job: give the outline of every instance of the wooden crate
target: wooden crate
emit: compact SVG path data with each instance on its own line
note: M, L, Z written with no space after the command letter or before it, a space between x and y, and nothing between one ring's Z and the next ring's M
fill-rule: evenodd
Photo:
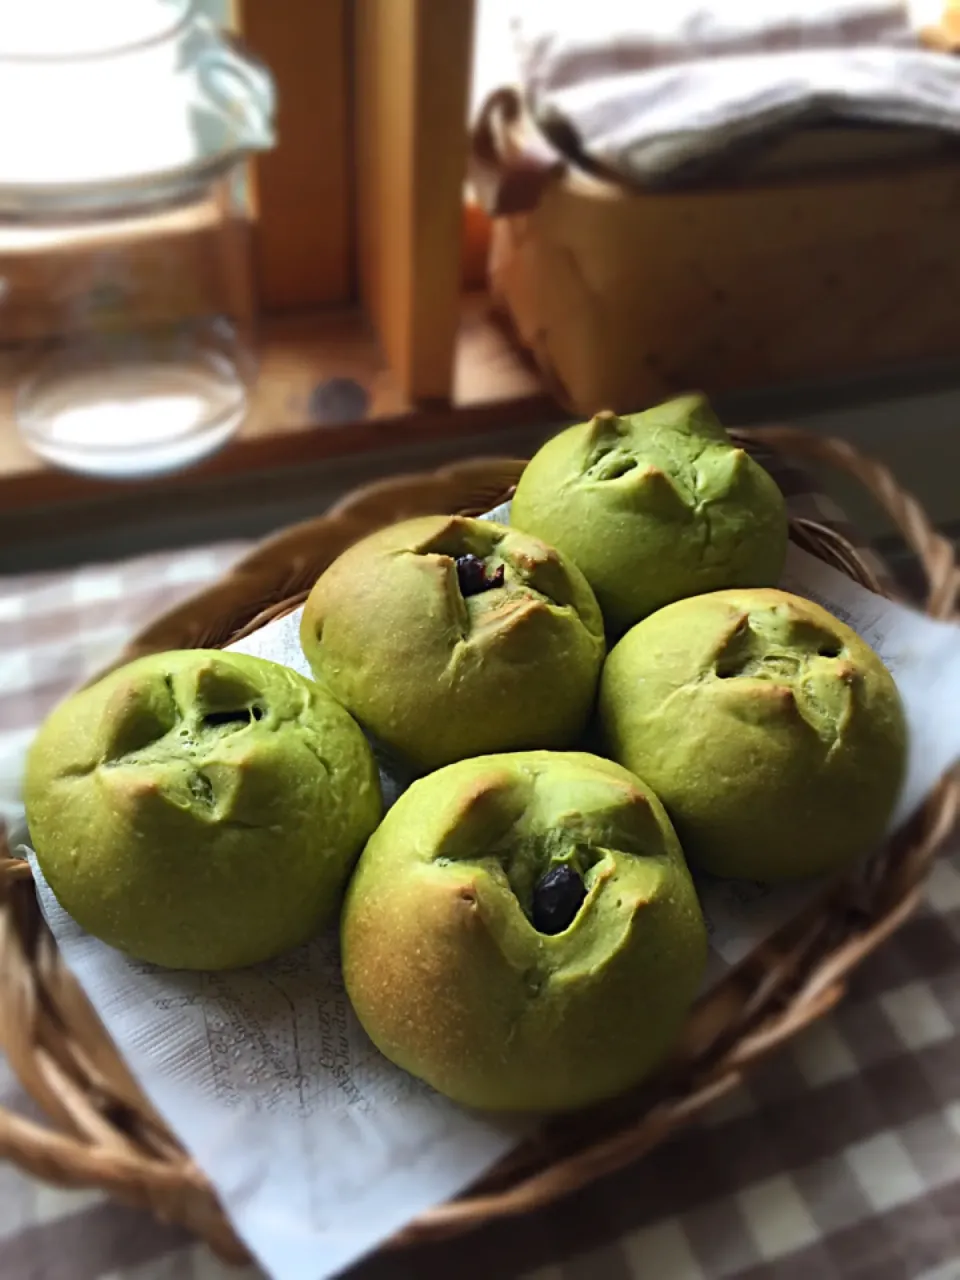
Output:
M691 386L713 392L871 373L960 357L960 156L946 151L939 156L718 189L639 194L568 168L556 168L540 186L534 207L495 218L490 264L492 291L509 313L521 340L569 402L585 414L606 406L627 411Z

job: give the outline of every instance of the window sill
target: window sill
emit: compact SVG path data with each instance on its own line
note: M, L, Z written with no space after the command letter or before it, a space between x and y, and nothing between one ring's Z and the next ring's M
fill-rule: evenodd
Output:
M99 502L124 498L136 503L144 493L178 493L209 486L219 478L296 468L310 463L449 438L452 434L477 435L515 425L554 421L563 415L544 390L538 376L522 361L490 314L487 296L473 293L464 297L457 347L454 399L450 404L412 406L404 401L363 316L355 311L329 311L275 317L264 322L260 348L260 371L246 422L232 444L197 467L166 477L116 484L53 469L29 452L17 434L12 417L13 388L0 386L0 512L6 514L81 503L92 512ZM367 414L358 420L322 423L310 421L310 400L316 386L336 377L356 382L367 399Z

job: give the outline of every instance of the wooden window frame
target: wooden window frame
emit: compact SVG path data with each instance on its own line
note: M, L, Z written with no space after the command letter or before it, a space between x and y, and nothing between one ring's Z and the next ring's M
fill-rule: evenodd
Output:
M465 128L472 63L475 6L472 0L288 0L268 5L256 0L239 0L238 27L247 43L271 67L280 87L279 147L256 161L257 294L264 313L323 304L360 301L374 325L402 393L410 402L451 399L454 382L454 353L468 235L463 203L466 150Z
M251 164L257 304L263 314L313 307L348 304L355 298L351 105L351 0L234 0L234 26L251 51L265 62L278 84L277 146Z

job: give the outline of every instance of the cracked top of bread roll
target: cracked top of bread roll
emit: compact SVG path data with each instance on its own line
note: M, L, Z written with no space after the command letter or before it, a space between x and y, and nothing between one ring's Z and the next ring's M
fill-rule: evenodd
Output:
M304 605L300 642L314 673L375 738L420 769L434 768L461 758L493 751L574 745L589 716L605 648L602 619L595 598L581 573L568 559L538 539L493 522L463 517L438 516L414 519L385 528L350 547L321 576Z
M44 722L29 752L24 790L27 820L40 867L61 905L89 932L136 957L173 968L218 969L256 963L300 943L333 917L353 863L382 813L379 781L371 750L359 727L326 691L286 667L246 655L192 649L162 653L135 660L63 702Z
M453 764L414 783L387 815L362 854L345 901L341 930L345 982L354 1008L372 1040L389 1059L465 1105L504 1110L566 1110L611 1096L636 1084L661 1061L674 1041L702 979L706 950L705 926L680 846L660 803L645 784L614 763L584 753L536 751L482 757Z
M519 481L511 509L511 524L555 545L578 565L595 591L610 635L615 636L665 604L698 593L736 586L775 586L783 569L788 530L785 503L776 482L755 460L731 441L704 396L690 394L630 416L601 411L590 421L567 429L546 443L529 463Z
M771 881L805 877L840 869L883 837L898 798L906 763L906 725L896 683L876 653L847 625L810 600L771 588L709 593L672 604L633 627L611 652L604 671L598 709L602 732L609 754L644 777L664 802L690 861L717 875Z

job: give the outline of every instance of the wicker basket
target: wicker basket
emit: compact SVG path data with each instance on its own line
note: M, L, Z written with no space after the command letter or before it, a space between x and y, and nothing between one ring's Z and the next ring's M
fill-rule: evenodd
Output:
M862 135L842 164L825 160L840 135L829 129L812 130L802 139L791 129L790 147L809 146L822 162L797 170L761 167L776 151L750 152L747 168L738 174L728 162L722 178L653 191L636 189L598 164L575 162L546 137L526 109L518 90L504 87L490 95L473 126L469 163L471 182L492 219L489 288L552 390L584 416L606 407L626 411L699 386L718 392L859 376L957 359L960 347L955 311L960 282L960 260L954 251L960 179L955 150L912 156L892 150L865 160ZM905 136L886 130L882 144L889 149Z
M847 974L909 916L932 857L951 829L960 797L958 779L946 778L904 830L863 870L834 886L751 955L695 1007L671 1066L656 1083L607 1105L551 1123L462 1197L426 1212L393 1241L394 1245L457 1233L504 1215L525 1213L628 1164L736 1085L746 1068L831 1008L844 992ZM0 1044L27 1091L47 1115L47 1126L0 1108L0 1153L34 1175L70 1187L98 1187L191 1229L229 1261L247 1259L208 1182L145 1099L71 974L67 971L42 920L27 865L5 854L0 861ZM222 646L296 605L325 566L347 545L377 526L415 514L486 510L508 495L524 464L518 461L484 459L382 482L355 492L321 518L293 527L262 545L216 586L152 624L131 644L121 659L174 647ZM960 580L951 545L934 532L918 503L900 489L888 471L841 443L785 427L740 433L741 438L808 461L831 463L859 479L885 508L922 564L927 578L927 611L937 617L953 616ZM859 555L835 532L808 521L794 521L792 537L872 590L880 584Z

